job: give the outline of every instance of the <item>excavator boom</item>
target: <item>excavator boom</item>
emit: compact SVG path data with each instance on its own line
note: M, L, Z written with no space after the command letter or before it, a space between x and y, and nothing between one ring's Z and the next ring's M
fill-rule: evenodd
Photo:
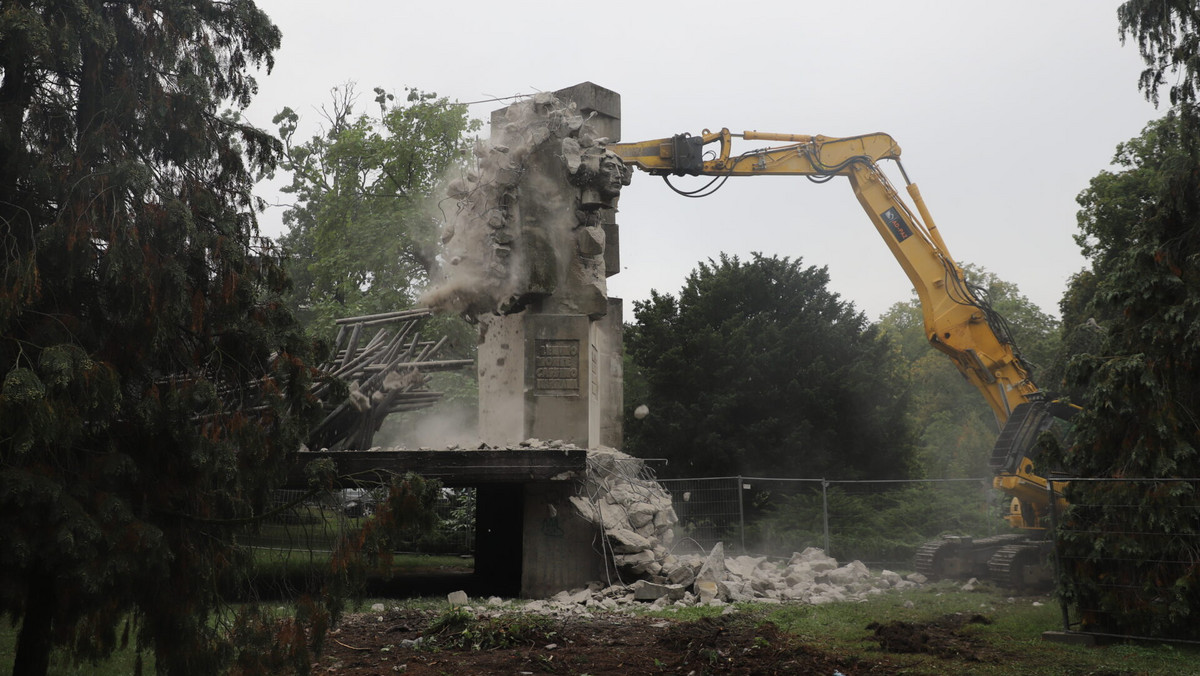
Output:
M682 134L668 138L609 146L624 162L655 175L698 175L718 177L770 175L797 175L822 180L838 176L846 176L864 210L914 286L922 306L926 335L933 346L948 355L973 385L980 390L1002 426L1017 405L1040 397L1027 366L1021 359L1002 319L968 285L961 270L949 253L915 183L909 182L900 162L900 147L890 135L879 133L841 138L747 131L736 135L724 129L715 133L706 131L698 136ZM900 196L878 165L884 159L898 163L915 210ZM733 155L731 148L735 136L747 140L788 141L788 145L760 149ZM720 145L706 160L703 148L711 143Z
M1051 429L1055 421L1073 414L1073 408L1051 400L1033 382L1029 365L1021 358L1004 318L991 309L986 295L969 285L960 266L951 257L915 183L910 181L900 161L901 149L892 137L882 132L844 138L750 131L735 134L724 128L717 132L688 133L647 141L608 145L626 164L659 176L709 176L721 181L730 177L769 175L798 175L819 182L845 176L873 225L915 287L922 308L925 334L932 346L947 355L962 374L984 396L1002 430L989 462L996 474L993 485L1014 499L1007 520L1014 526L1038 531L1047 527L1051 506L1046 479L1035 473L1031 454L1041 433ZM1020 587L1031 552L1041 557L1042 546L1014 542L1011 535L971 543L970 539L932 543L921 548L917 558L918 568L936 574L951 571L978 573L981 561L1003 581ZM911 207L879 167L882 160L894 161L904 179ZM785 143L734 154L732 139Z

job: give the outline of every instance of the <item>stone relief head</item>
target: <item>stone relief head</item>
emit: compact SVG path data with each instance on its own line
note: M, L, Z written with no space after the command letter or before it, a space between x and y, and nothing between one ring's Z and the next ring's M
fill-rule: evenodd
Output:
M571 138L569 143L564 141L563 153L570 175L572 183L581 189L581 207L586 210L601 208L615 208L622 188L630 184L632 171L617 154L607 150L602 146L582 147Z

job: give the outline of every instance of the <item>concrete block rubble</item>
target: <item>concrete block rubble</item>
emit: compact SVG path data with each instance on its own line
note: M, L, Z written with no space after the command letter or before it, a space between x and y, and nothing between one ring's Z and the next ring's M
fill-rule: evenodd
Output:
M706 554L674 554L676 515L669 493L650 476L641 460L612 449L588 450L587 476L581 481L581 492L570 501L581 516L604 531L611 578L578 590L562 592L547 600L530 602L526 607L531 611L585 611L595 608L614 610L625 604L649 602L656 606L705 604L718 605L740 602L778 603L787 601L814 604L854 600L893 589L913 588L927 580L917 572L904 578L891 570L874 573L858 560L842 565L816 547L793 554L787 562L752 556L726 557L720 542Z

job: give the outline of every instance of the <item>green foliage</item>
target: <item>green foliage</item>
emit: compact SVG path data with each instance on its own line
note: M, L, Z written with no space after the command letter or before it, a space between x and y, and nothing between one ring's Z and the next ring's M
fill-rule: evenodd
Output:
M1139 87L1153 104L1159 103L1159 89L1166 84L1169 75L1178 75L1169 89L1169 100L1172 105L1193 103L1200 88L1200 61L1196 58L1200 50L1200 17L1195 0L1128 0L1119 7L1117 13L1122 43L1131 36L1135 38L1147 67L1140 76Z
M958 371L947 357L931 347L925 334L922 309L914 291L913 299L892 306L879 322L879 329L899 346L901 352L895 357L909 369L911 423L918 435L916 459L923 476L933 478L955 478L982 477L991 474L986 461L998 433L995 415L980 394ZM1056 389L1059 378L1053 374L1062 370L1055 364L1058 336L1058 323L1023 295L1015 284L1003 280L981 267L970 265L963 268L968 281L980 288L994 309L1007 320L1022 355L1034 369L1034 379L1048 389Z
M642 420L626 415L626 450L636 455L669 458L666 472L683 476L746 475L851 478L907 475L912 442L905 420L905 375L894 358L892 342L881 338L861 313L827 289L827 270L802 267L800 262L755 254L750 262L722 255L719 261L704 262L690 275L678 298L653 292L650 300L635 304L636 322L626 329L626 347L636 368L626 379L645 387L644 396L626 399L634 404L646 403L652 413Z
M308 414L308 344L281 300L287 282L271 243L257 237L251 192L254 175L272 167L280 143L219 107L247 105L256 86L248 68L271 64L280 33L253 3L169 0L152 4L55 1L5 4L0 14L0 402L0 611L22 626L13 671L44 674L52 645L62 646L82 660L106 656L127 640L156 653L160 673L217 672L237 650L212 619L222 606L219 589L243 573L246 557L232 542L238 527L259 514L267 493L299 444ZM117 631L129 616L135 619L129 635Z
M367 575L373 573L385 573L392 569L393 553L400 545L432 530L436 521L435 504L442 486L438 480L426 480L414 473L392 476L384 494L384 499L376 504L374 514L369 518L364 519L337 542L332 558L328 589L333 595L332 605L340 612L342 598L352 591L360 590Z
M1101 174L1080 198L1083 243L1093 265L1087 289L1078 289L1071 301L1102 321L1091 342L1072 357L1066 376L1084 395L1084 409L1075 422L1075 444L1069 449L1055 449L1056 459L1074 475L1092 477L1148 477L1158 482L1075 482L1067 493L1072 506L1065 515L1060 550L1067 564L1061 593L1079 609L1086 626L1100 630L1147 635L1200 638L1191 610L1200 607L1200 570L1186 563L1194 558L1177 536L1200 531L1191 484L1168 479L1200 476L1200 387L1200 333L1200 192L1200 113L1194 103L1200 47L1196 35L1197 9L1194 2L1140 0L1123 3L1119 15L1123 35L1136 37L1148 67L1139 84L1153 102L1167 72L1179 75L1170 92L1175 109L1118 150L1119 174Z
M752 541L754 550L784 555L811 546L824 547L824 511L827 498L830 523L830 555L842 560L885 561L912 561L918 546L946 533L980 536L992 535L999 524L1000 515L991 511L980 497L984 494L977 482L945 485L915 484L869 493L853 493L840 486L830 486L824 499L819 489L771 496L762 513L747 529L747 542Z
M480 128L479 122L468 118L466 105L452 103L431 93L410 89L402 104L383 89L375 89L376 115L355 114L358 97L352 84L333 89L331 107L323 109L325 128L305 142L295 139L300 116L286 108L275 117L285 149L281 168L291 173L291 183L282 190L295 196L295 204L283 214L289 231L282 241L289 253L289 271L296 282L291 302L313 328L324 333L336 318L409 308L437 265L439 209L432 201L439 185L451 169L459 167L469 147L468 134Z
M1047 598L1010 597L1010 592L982 587L971 593L959 591L957 583L925 584L922 588L873 596L862 602L829 604L820 606L789 605L775 606L765 615L782 629L808 641L820 642L825 650L841 655L858 656L860 664L875 665L879 655L876 646L867 640L867 624L896 622L927 623L958 613L966 617L981 614L993 621L989 624L969 624L962 630L974 649L961 655L888 654L899 673L956 673L993 676L1006 676L1017 673L1045 676L1101 674L1161 674L1194 672L1195 649L1158 644L1135 645L1077 646L1042 640L1042 632L1061 628L1058 605Z
M1193 108L1184 107L1149 125L1140 137L1122 145L1118 152L1119 173L1099 175L1081 196L1080 223L1093 270L1076 277L1069 299L1076 313L1071 323L1082 328L1068 345L1073 352L1067 373L1069 383L1084 397L1085 410L1076 420L1075 445L1056 454L1065 467L1078 476L1185 477L1200 476L1197 373L1200 362L1200 339L1193 330L1200 318L1200 243L1195 226L1200 213L1195 187L1200 171L1200 123ZM1200 599L1195 572L1167 562L1182 559L1171 539L1152 534L1195 532L1199 525L1195 509L1181 509L1178 497L1143 484L1076 484L1067 495L1074 505L1064 518L1063 552L1072 563L1063 593L1081 609L1104 609L1100 614L1086 613L1085 622L1106 631L1172 636L1193 624L1188 617ZM1129 585L1111 587L1105 580L1128 579ZM1148 533L1133 539L1120 535L1129 532ZM1131 568L1122 561L1141 562Z
M505 615L498 617L478 617L464 609L452 609L439 616L429 627L422 643L422 649L487 650L509 648L520 646L528 647L541 643L552 642L555 634L553 621L547 617L530 614Z
M293 617L280 618L256 603L239 608L230 630L234 643L240 647L234 663L234 673L246 676L266 676L283 673L307 674L315 654L319 654L328 628L328 615L309 598L304 598L296 605Z

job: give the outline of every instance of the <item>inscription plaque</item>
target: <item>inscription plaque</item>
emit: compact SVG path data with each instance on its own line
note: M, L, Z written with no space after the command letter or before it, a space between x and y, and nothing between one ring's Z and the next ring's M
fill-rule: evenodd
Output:
M579 379L580 365L580 340L542 339L536 341L535 370L535 393L567 395L578 394L580 387Z

